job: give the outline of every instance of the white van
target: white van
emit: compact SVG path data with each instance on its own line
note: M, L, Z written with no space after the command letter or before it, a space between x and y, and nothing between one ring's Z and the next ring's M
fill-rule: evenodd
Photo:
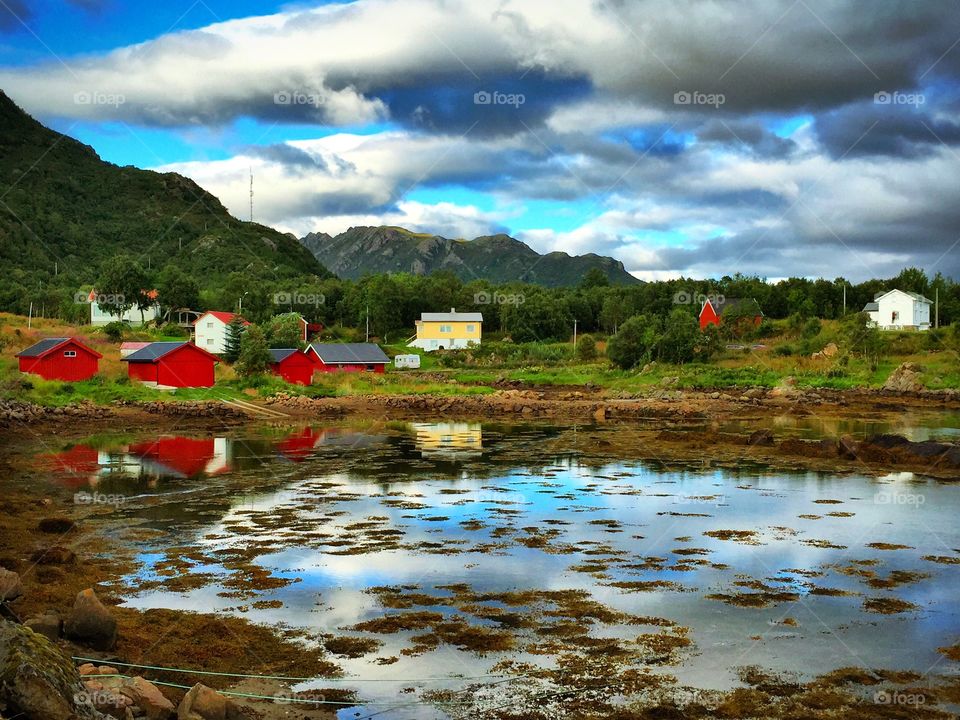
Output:
M394 366L398 369L420 369L420 356L416 354L406 354L404 355L398 355L394 357Z

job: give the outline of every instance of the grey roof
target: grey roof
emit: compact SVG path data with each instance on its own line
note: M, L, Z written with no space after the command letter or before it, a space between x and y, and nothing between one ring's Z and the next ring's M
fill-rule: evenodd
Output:
M483 322L482 313L474 312L463 313L453 311L444 313L421 313L421 321L428 322L453 322L457 321L464 322Z
M933 301L932 301L920 294L908 291L902 291L897 288L890 290L877 292L874 296L875 301L891 292L898 291L903 293L915 299L928 304L933 304Z
M868 302L863 308L862 312L875 312L879 311L879 304L876 302Z
M718 316L722 316L727 311L745 304L750 304L756 307L756 312L762 316L762 312L759 307L759 304L752 298L718 298L714 297L709 299L710 302Z
M932 301L920 294L915 293L906 291L906 293L915 299L928 304L932 304Z
M349 364L353 363L366 364L389 363L389 359L378 345L371 343L312 343L311 347L325 364Z
M295 348L274 349L272 347L269 351L273 363L277 363L281 362L293 354L299 351Z
M16 357L37 357L43 354L70 339L66 337L57 337L55 338L47 338L40 341L16 354Z
M177 341L175 342L153 342L121 359L122 361L131 362L152 362L179 348L190 343L183 341Z

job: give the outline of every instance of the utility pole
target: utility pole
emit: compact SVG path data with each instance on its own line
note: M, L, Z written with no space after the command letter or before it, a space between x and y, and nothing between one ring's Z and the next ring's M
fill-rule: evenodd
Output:
M251 165L250 172L250 222L253 222L254 216L254 180Z
M576 349L577 339L577 320L575 317L574 321L573 340L574 349Z
M846 314L846 282L844 279L843 290L843 310L842 315L845 316Z
M366 305L366 326L365 341L369 343L369 337L370 333L369 328L369 305Z
M939 329L939 287L935 287L935 328Z
M28 323L28 329L32 328L33 305L33 300L32 302L31 300L29 308Z

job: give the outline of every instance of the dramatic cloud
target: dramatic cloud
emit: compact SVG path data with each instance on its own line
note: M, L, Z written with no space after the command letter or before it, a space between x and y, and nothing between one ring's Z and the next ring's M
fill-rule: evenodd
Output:
M859 277L893 274L907 263L960 275L960 14L938 0L870 5L842 0L746 0L742 2L541 0L358 0L224 22L96 55L37 66L0 69L0 86L30 111L42 117L128 123L132 133L164 131L185 139L196 126L228 129L251 119L271 140L243 138L224 160L170 163L159 169L187 174L215 193L241 218L249 212L249 171L255 173L256 219L299 234L317 230L336 232L352 225L389 223L461 238L508 230L539 250L614 254L641 278L750 272L776 277L794 274ZM177 157L224 157L222 152Z

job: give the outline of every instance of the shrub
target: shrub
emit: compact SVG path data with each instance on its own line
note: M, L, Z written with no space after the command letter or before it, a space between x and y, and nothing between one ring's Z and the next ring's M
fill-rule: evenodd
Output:
M161 334L165 337L172 337L185 338L189 337L189 331L174 322L169 322L161 327Z
M793 346L789 344L785 343L777 346L773 348L773 356L784 357L792 356L795 351Z
M651 359L660 340L662 325L659 317L655 316L637 315L624 322L619 331L608 343L607 354L610 360L617 366L623 369L629 369L644 361Z
M815 318L809 318L803 325L801 331L801 337L808 340L813 338L820 334L821 330L821 323L819 319Z
M241 336L241 346L240 353L237 363L237 372L241 375L247 377L266 372L270 368L271 358L267 342L262 330L257 325L249 325Z
M118 321L115 321L103 326L103 331L107 338L113 342L122 342L123 334L125 328L122 322Z
M597 358L597 347L594 338L590 335L583 335L578 341L576 347L576 356L578 360L585 361L591 361Z

